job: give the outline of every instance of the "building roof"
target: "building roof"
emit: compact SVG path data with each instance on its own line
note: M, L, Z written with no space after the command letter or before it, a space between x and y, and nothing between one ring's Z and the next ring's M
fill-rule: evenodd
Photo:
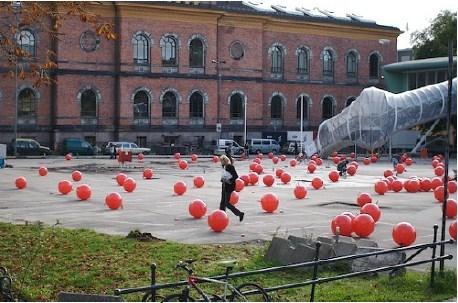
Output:
M314 8L297 7L293 8L285 6L281 4L275 5L268 5L256 0L248 0L244 1L164 1L150 2L151 4L165 6L188 7L215 10L245 14L263 16L269 16L298 21L303 21L325 23L329 23L362 27L369 28L374 28L395 31L401 33L400 29L396 27L386 26L377 24L375 20L370 20L352 13L347 13L346 16L339 16L330 11ZM148 2L140 2L144 4Z
M385 71L393 72L396 71L420 70L430 69L447 68L448 64L448 57L438 57L436 58L432 58L416 60L406 61L396 63L388 64L383 67ZM456 65L457 61L456 55L453 59L454 65Z

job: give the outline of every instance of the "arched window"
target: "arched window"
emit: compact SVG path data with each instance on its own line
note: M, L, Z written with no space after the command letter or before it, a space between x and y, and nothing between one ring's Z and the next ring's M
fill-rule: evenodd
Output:
M167 118L176 118L177 116L177 99L176 95L172 92L168 91L170 92L165 93L162 100L162 117Z
M189 67L194 68L200 68L204 67L204 45L203 43L200 39L196 38L190 42L189 55Z
M357 78L357 56L353 51L347 54L346 62L347 78L349 78L353 79Z
M271 57L271 72L274 73L282 73L283 71L283 54L282 50L279 46L275 46L272 48Z
M97 116L97 106L96 93L92 90L89 89L84 91L81 96L81 117L90 118L96 118Z
M346 103L346 107L350 106L352 102L356 100L356 97L351 97L347 99Z
M334 103L332 98L330 97L325 97L322 102L322 120L325 120L330 118L333 117L334 113Z
M301 116L301 104L303 101L303 112L302 110L303 116L303 121L309 120L308 119L308 112L309 102L309 98L304 96L301 96L297 98L296 105L296 117L300 122Z
M134 63L143 65L149 63L149 43L148 38L144 36L146 35L141 34L137 34L134 39L133 49Z
M167 36L161 39L161 48L162 64L165 66L176 66L177 64L177 43L176 39L172 36Z
M192 118L203 118L203 114L204 102L202 94L198 92L194 92L190 97L190 106L189 110L191 119Z
M237 93L235 94L233 94L230 99L230 118L233 119L238 119L243 117L243 98L241 94Z
M18 96L18 117L32 117L36 115L36 96L33 90L29 88L28 88L21 90Z
M372 54L369 59L369 75L370 79L378 79L379 77L379 58L377 54Z
M21 30L18 36L17 37L17 42L20 48L26 52L26 56L36 57L36 52L35 37L33 33L29 30Z
M277 96L272 97L271 102L271 119L282 119L282 99L279 95L275 95Z
M298 50L297 57L297 73L300 74L304 75L309 73L309 55L307 49L303 48L301 48Z
M332 52L329 50L325 50L323 53L323 76L326 77L333 77L334 73L334 61Z
M149 99L148 94L144 91L140 91L135 94L134 99L133 109L134 113L134 119L145 119L149 118Z

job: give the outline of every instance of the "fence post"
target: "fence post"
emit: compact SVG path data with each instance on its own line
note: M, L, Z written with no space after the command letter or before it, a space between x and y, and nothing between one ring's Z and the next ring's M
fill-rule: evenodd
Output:
M314 280L317 278L318 266L319 253L321 244L320 242L316 242L316 246L314 262L315 262L313 268L313 275L312 280ZM310 302L314 302L314 298L315 290L316 283L314 281L312 284L310 296Z
M151 285L155 285L156 283L156 269L157 267L156 263L152 263L150 267L151 271ZM155 302L156 300L156 289L152 289L151 292L152 301Z
M437 238L438 226L436 223L433 227L434 231L433 238L432 257L432 259L434 259L436 255L436 246ZM431 268L430 287L433 287L435 276L435 261L432 261Z

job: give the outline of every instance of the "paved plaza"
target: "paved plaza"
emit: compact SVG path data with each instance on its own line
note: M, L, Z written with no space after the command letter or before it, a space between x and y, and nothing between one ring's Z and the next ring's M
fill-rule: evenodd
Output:
M386 159L366 166L361 161L356 175L332 183L328 177L328 172L336 166L328 159L312 174L307 173L305 163L291 168L288 159L275 165L265 156L262 162L265 173L275 174L274 169L279 166L292 174L292 181L285 186L277 177L273 188L264 187L261 174L258 185L245 187L236 206L246 213L243 223L229 211L230 224L223 233L215 233L209 229L206 218L192 219L188 212L188 204L194 199L202 199L207 205L208 213L218 208L221 194L220 165L212 162L210 157L201 157L194 163L188 158L189 167L185 170L179 169L175 158L162 156L149 156L141 163L135 160L126 169L121 169L116 161L105 158L75 158L68 162L62 157L43 159L13 159L8 161L14 168L0 169L0 221L20 224L26 221L41 221L50 225L59 220L63 227L92 229L101 233L125 235L130 231L137 229L159 238L185 243L234 243L259 240L269 240L275 235L316 236L330 232L330 222L333 217L345 211L360 213L355 199L360 192L369 192L382 210L382 216L370 238L377 241L380 247L390 248L395 246L390 235L393 227L397 222L408 221L415 227L417 232L416 244L430 242L433 237L433 224L441 224L441 207L434 199L432 192L408 193L404 191L399 193L389 192L382 196L374 192L374 182L382 177L384 171L392 166ZM63 179L71 180L71 173L75 168L83 172L83 179L73 185L85 183L92 187L92 196L89 201L79 201L74 191L65 196L58 193L56 184ZM430 160L417 160L400 178L434 176ZM262 194L269 191L278 195L280 202L278 210L272 214L263 212L259 201ZM128 193L116 184L115 175L121 171L136 179L137 187L133 193ZM108 192L119 192L124 200L124 209L115 211L109 210L103 202ZM298 183L306 184L308 191L307 199L299 200L294 197L293 188ZM188 189L182 197L173 193L173 184L180 180L186 182ZM236 161L235 166L240 175L248 173L251 160ZM313 190L310 181L314 176L321 176L325 181L325 189ZM14 179L19 176L27 177L27 189L17 190L14 185ZM193 177L198 175L205 176L205 187L197 188L193 187ZM152 180L143 180L142 173L145 167L153 168L154 176ZM46 166L49 171L48 176L40 177L37 169L41 166ZM456 256L456 244L447 245L447 251ZM446 239L449 239L448 226L453 220L447 219ZM456 158L450 162L450 168L456 168ZM456 264L456 258L450 263Z

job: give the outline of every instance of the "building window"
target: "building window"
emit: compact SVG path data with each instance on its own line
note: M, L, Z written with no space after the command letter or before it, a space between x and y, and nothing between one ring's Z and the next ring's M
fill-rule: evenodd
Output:
M172 36L166 36L161 39L161 48L162 64L165 66L176 66L177 64L177 40Z
M137 136L136 138L136 142L137 146L142 147L147 147L147 137L145 136Z
M149 99L148 94L144 91L140 91L135 94L134 99L133 112L134 110L134 119L145 119L149 118Z
M325 50L323 53L323 75L324 77L333 78L334 69L334 65L333 56L330 50Z
M346 62L347 78L352 79L356 79L357 77L357 70L358 66L357 61L357 56L354 52L350 52L347 56L346 58Z
M200 68L204 67L204 45L203 43L200 39L196 38L191 41L190 45L189 54L189 67L194 68Z
M280 96L276 95L277 96L272 97L271 102L271 119L281 119L282 117L282 99Z
M94 31L88 30L82 33L80 37L80 48L85 51L88 52L92 52L96 50L99 47L100 43L100 39L96 34Z
M233 94L230 99L230 118L233 119L238 119L243 117L243 100L242 96L239 93Z
M177 100L176 95L172 92L168 92L163 96L162 103L162 117L167 118L176 118L177 116Z
M301 104L303 101L302 115L303 113L303 121L304 121L308 120L308 111L309 101L307 97L303 96L299 97L298 96L296 103L296 117L300 122L301 116Z
M351 97L347 99L346 103L346 107L350 106L352 102L356 100L356 97Z
M279 46L275 46L272 48L271 57L271 72L274 73L282 73L283 71L283 53L280 47Z
M303 48L301 48L298 50L297 59L297 73L300 74L305 75L309 73L309 55L307 49Z
M244 55L244 49L243 44L238 41L235 41L231 44L230 49L230 56L235 60L240 60Z
M325 97L322 102L322 120L325 120L330 118L333 117L334 113L334 106L333 99L330 97Z
M141 34L137 34L134 39L133 49L134 61L135 64L143 65L147 65L149 62L149 43L148 38L144 36L146 35Z
M87 90L82 93L81 98L81 117L92 118L96 118L97 116L97 108L96 95L94 91L92 90Z
M369 75L370 79L378 79L379 77L379 58L377 54L372 54L369 59Z
M190 97L190 110L189 108L191 118L203 118L203 106L204 102L203 97L199 92L194 92Z
M21 90L18 96L18 117L23 117L21 118L30 117L34 117L36 114L36 110L35 106L36 102L36 98L35 94L32 89L27 88L22 90Z
M29 30L22 30L17 37L17 42L19 46L22 50L26 52L26 56L35 57L36 55L36 50L35 37L33 33Z

